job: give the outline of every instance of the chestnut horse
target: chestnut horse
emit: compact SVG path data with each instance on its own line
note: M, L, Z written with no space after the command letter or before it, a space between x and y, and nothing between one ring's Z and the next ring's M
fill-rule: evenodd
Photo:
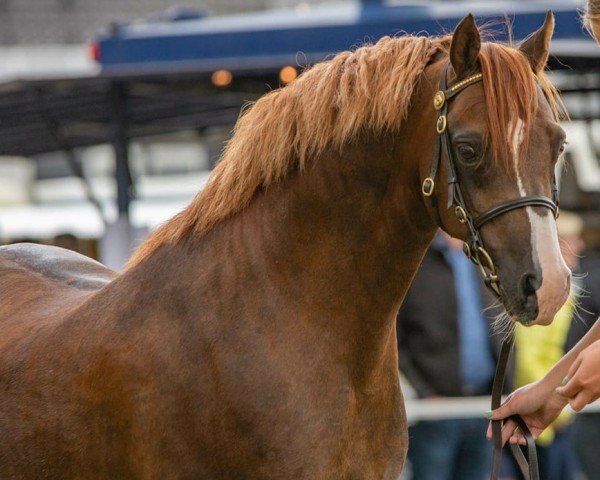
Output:
M188 208L153 233L121 275L87 259L60 249L30 245L0 248L0 479L398 479L407 451L407 423L397 373L396 313L436 228L436 216L451 235L465 239L467 230L446 207L446 185L439 181L437 213L420 192L434 155L436 114L432 101L446 65L450 85L480 71L484 80L465 89L449 106L448 123L463 195L472 214L480 213L504 200L526 195L550 196L554 166L565 138L556 120L558 98L543 73L553 26L552 18L518 48L482 41L472 17L466 17L452 36L386 38L315 66L286 87L267 94L240 117L233 136L208 185ZM497 267L502 301L515 322L547 324L568 295L570 274L559 253L554 217L548 208L529 206L506 213L483 226L480 233ZM445 179L445 162L438 178Z

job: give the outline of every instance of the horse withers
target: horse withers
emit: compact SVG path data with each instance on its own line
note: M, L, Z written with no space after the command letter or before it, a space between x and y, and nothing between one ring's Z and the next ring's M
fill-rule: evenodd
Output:
M432 103L444 71L450 88L480 72L482 80L462 90L447 107L447 127L456 173L469 215L476 216L509 199L528 196L551 197L554 166L565 140L556 118L559 99L542 72L548 56L552 19L518 48L482 41L472 17L466 17L452 36L387 38L314 66L285 88L269 93L244 112L210 182L189 207L153 233L121 275L81 257L46 247L16 246L0 248L0 478L19 479L332 479L397 479L403 467L407 446L407 424L397 373L396 312L439 222L451 235L468 240L469 231L448 206L448 162L442 161L437 176L434 205L423 196L422 185L432 169L439 115ZM553 212L544 206L528 205L503 213L481 227L479 233L496 270L498 295L515 322L548 323L569 293L569 272L559 254Z

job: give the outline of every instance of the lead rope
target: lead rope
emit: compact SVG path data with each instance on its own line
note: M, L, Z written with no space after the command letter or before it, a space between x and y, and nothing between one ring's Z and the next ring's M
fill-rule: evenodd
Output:
M516 461L525 480L539 480L539 472L536 446L533 436L523 419L518 415L513 415L506 420L513 420L518 426L526 441L527 459L519 445L510 445L511 452ZM515 337L511 335L503 341L494 377L492 389L491 404L492 410L498 409L501 405L502 393L506 370L508 362L512 349ZM492 420L493 453L492 468L490 480L499 480L502 451L502 428L503 422L499 420Z

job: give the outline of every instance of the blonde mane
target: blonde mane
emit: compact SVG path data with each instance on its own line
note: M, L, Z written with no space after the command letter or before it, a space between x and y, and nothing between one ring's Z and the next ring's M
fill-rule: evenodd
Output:
M396 38L384 37L375 44L340 53L330 60L315 65L286 87L271 92L243 110L226 147L206 186L186 209L158 228L134 254L128 266L142 262L163 245L176 242L191 233L202 235L219 222L242 210L251 202L257 191L283 179L292 171L301 170L325 148L338 148L364 130L379 131L399 129L407 113L416 82L436 53L448 51L451 37L428 37L405 36ZM519 108L527 130L533 116L537 95L535 80L527 61L517 50L497 44L484 44L480 55L487 103L497 107L489 109L490 145L494 152L506 151L500 139L508 139L509 133L504 131L509 108ZM544 76L541 81L550 99L557 97ZM503 81L486 82L485 78L497 78L499 74Z

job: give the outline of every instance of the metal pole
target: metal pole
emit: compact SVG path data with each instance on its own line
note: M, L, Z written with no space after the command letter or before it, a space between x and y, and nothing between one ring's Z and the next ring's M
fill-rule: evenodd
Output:
M73 174L82 180L85 194L87 199L97 210L103 224L106 226L107 223L101 203L95 196L90 183L84 174L81 161L65 135L61 131L60 123L54 117L47 103L45 92L40 86L35 92L40 106L41 114L45 121L50 133L64 153L67 162Z
M117 82L112 85L111 91L114 120L114 127L112 144L114 150L116 166L115 171L115 176L117 187L117 204L119 217L128 216L133 192L132 188L133 184L129 163L129 145L128 132L127 103L128 99L126 87L123 83Z
M136 236L129 221L129 211L133 193L133 183L129 163L129 139L128 130L129 120L127 114L128 92L125 84L121 82L116 82L111 85L111 104L113 115L113 121L112 144L115 157L115 177L117 188L117 196L118 218L116 222L108 225L101 243L101 259L104 264L113 269L120 269L124 266L132 251Z

